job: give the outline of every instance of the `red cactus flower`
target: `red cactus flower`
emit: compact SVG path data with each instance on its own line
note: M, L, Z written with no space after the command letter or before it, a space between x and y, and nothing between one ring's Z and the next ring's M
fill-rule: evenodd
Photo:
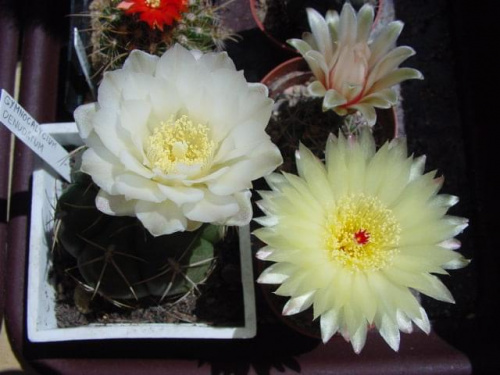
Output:
M122 9L126 14L139 14L139 19L144 22L146 22L152 29L159 28L162 32L165 25L169 26L181 18L181 14L187 10L187 0L127 0L119 3L117 7L118 9Z

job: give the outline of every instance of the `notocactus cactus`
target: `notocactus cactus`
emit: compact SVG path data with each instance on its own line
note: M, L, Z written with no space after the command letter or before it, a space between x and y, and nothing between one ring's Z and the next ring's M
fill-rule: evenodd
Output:
M225 41L232 38L232 32L222 25L219 14L221 6L215 7L210 0L186 0L186 11L182 13L180 19L175 21L170 25L158 27L151 27L148 23L140 21L139 17L134 14L129 14L118 5L125 3L118 0L93 0L89 6L90 18L90 60L97 77L106 71L120 68L128 54L134 49L138 49L160 56L173 44L178 43L189 49L196 49L204 52L222 49Z
M214 245L221 237L220 226L206 225L194 232L182 232L157 237L153 237L136 218L130 217L108 216L97 210L94 204L98 189L87 175L80 173L72 184L68 186L58 200L56 209L55 242L58 246L75 258L76 265L68 269L68 272L79 272L78 278L88 289L93 290L93 295L99 294L112 301L125 300L136 300L148 296L158 297L160 301L167 297L181 296L193 290L206 279L215 264Z

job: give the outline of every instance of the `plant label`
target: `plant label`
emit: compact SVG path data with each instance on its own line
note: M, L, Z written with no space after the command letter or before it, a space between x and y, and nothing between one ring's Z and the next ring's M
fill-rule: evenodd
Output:
M10 95L2 88L0 102L0 121L17 137L29 147L67 181L70 182L70 158L68 152L49 134L44 131L42 126L34 120L32 116Z
M96 91L95 86L91 79L90 70L91 72L90 66L85 49L84 45L80 36L79 30L75 27L73 30L73 34L74 38L73 43L74 49L80 65L80 67L83 73L88 86L94 98L95 98Z

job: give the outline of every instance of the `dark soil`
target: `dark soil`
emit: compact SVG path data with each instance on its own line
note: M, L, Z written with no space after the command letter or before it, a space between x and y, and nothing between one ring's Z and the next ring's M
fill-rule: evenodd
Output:
M283 156L284 162L279 168L279 170L296 174L297 172L295 164L295 153L300 142L311 150L318 158L323 158L326 142L330 133L337 134L342 125L342 119L332 111L322 112L322 98L312 98L308 97L291 104L289 100L283 100L271 118L267 130L270 135L272 140L279 148Z
M238 247L238 234L236 230L230 230L224 240L216 244L216 252L217 256L214 268L206 282L198 286L198 291L193 290L187 294L168 299L160 302L159 298L145 297L138 300L113 300L98 293L94 296L85 285L81 276L76 269L68 273L64 270L75 267L76 263L73 257L61 249L56 249L53 257L54 264L51 278L56 287L58 294L56 308L56 315L59 327L72 327L97 323L103 324L116 323L165 323L200 322L211 325L222 326L244 326L244 311Z
M200 287L201 294L196 303L194 313L198 320L212 325L237 326L244 326L244 311L239 250L239 240L237 228L229 228L226 239L218 243L216 248L217 256L217 261L215 269L204 285Z
M280 321L294 330L306 336L312 337L317 339L321 339L321 331L319 319L313 320L314 317L312 308L307 309L297 314L286 316L282 315L283 308L290 298L287 297L279 296L273 293L276 289L276 285L260 285L264 297L269 306L276 316L280 316Z
M422 81L404 82L402 86L403 106L409 151L418 155L427 154L426 170L438 170L438 175L444 175L445 181L441 193L456 195L460 198L460 202L450 210L449 214L471 218L471 226L457 237L463 242L460 251L466 257L473 260L470 265L460 270L451 271L449 277L441 277L456 299L456 305L445 303L423 296L423 304L428 314L438 325L440 321L450 321L455 318L464 318L472 314L476 297L475 262L475 251L472 240L472 234L476 223L472 220L473 208L468 178L464 137L459 110L455 57L452 49L451 18L450 9L446 1L423 1L418 4L405 3L396 3L397 16L406 24L398 42L402 45L411 45L416 51L416 55L409 60L407 64L420 70L426 78Z
M490 11L497 5L488 0L473 8L467 1L426 0L417 2L406 0L395 1L397 16L406 24L399 42L411 45L418 52L411 60L411 64L421 70L425 77L425 81L404 83L402 87L405 122L410 149L418 154L425 153L428 157L428 169L436 169L446 178L442 192L460 196L460 202L450 210L452 214L469 218L469 227L458 237L462 243L460 251L472 261L466 268L450 272L450 276L440 278L451 290L456 302L452 305L425 298L423 303L433 321L434 330L452 345L465 353L471 359L474 374L497 374L500 370L498 356L500 349L496 339L499 332L497 304L500 291L499 255L495 233L497 229L498 183L491 180L493 166L497 161L498 138L489 136L498 122L491 118L495 96L485 95L498 79L487 66L489 40L484 35L498 35L498 23L495 19L497 13Z
M274 93L275 106L269 123L266 129L272 140L279 148L285 161L277 170L296 174L295 153L299 146L299 142L311 150L319 159L323 160L326 142L330 134L338 135L340 131L346 132L345 118L338 115L333 111L322 111L322 104L323 98L316 98L305 95L307 82L305 84L291 86L281 93ZM377 122L372 129L378 147L391 139L394 133L395 119L392 112L387 115L386 111L378 111L379 115Z

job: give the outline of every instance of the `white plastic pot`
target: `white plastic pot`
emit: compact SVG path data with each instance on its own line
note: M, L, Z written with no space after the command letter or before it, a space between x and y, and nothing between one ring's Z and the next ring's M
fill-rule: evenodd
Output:
M70 328L58 328L55 311L56 305L56 291L48 279L52 263L51 258L51 236L55 203L62 187L62 182L46 163L39 161L33 175L33 179L29 255L27 305L27 338L34 342L46 342L78 340L156 338L215 339L252 338L256 333L256 316L250 233L248 226L239 228L239 238L244 309L244 326L234 327L212 326L200 323L128 323L93 324ZM43 124L45 130L64 146L78 146L82 144L75 123Z

